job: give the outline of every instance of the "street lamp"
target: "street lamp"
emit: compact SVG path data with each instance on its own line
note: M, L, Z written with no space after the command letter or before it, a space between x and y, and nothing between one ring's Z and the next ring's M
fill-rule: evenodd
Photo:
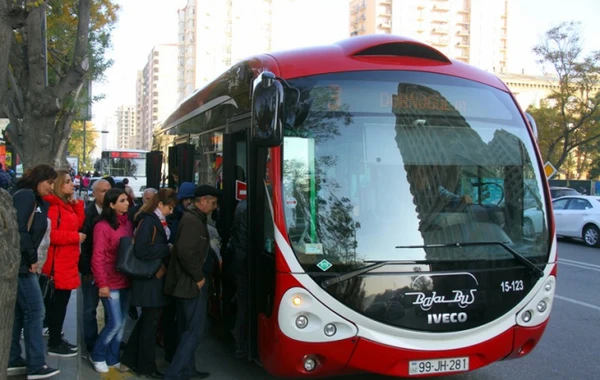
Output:
M86 163L86 142L87 144L86 137L87 133L86 128L86 120L83 120L83 143L82 162L85 167ZM110 132L106 130L101 130L103 131L98 131L102 134L107 134Z

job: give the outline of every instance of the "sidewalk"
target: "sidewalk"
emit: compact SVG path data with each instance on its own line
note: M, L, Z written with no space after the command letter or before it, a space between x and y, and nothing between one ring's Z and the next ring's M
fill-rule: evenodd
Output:
M78 342L79 350L79 355L71 358L65 358L46 356L47 364L51 367L60 369L61 373L50 379L57 380L71 380L75 379L92 380L127 380L148 379L144 377L139 377L131 372L121 373L117 370L111 368L108 374L99 374L93 368L88 358L88 354L83 341L83 335L77 326L81 326L82 308L82 293L78 290L73 291L69 302L63 330L65 334L65 339L72 343ZM196 355L197 368L211 372L210 380L230 380L248 378L271 378L254 364L247 362L241 362L234 359L230 348L214 335L211 331L210 321L207 325L207 331ZM157 346L157 368L163 373L169 365L164 359L164 351ZM136 322L128 317L123 341L127 341ZM104 326L104 314L101 304L97 310L99 329ZM8 379L25 380L27 376L13 376Z

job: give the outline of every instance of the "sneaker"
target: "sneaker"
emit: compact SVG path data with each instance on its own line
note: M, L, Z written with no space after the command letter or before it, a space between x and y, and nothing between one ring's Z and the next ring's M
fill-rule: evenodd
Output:
M64 341L58 346L54 347L48 347L48 355L51 356L68 357L72 357L77 356L77 352L70 349Z
M19 357L17 361L12 365L8 365L7 372L8 376L15 376L26 375L27 373L27 368L25 360L20 357Z
M72 344L65 339L62 339L62 341L71 351L76 352L78 351L78 346L73 344Z
M109 371L109 369L105 361L99 362L97 362L93 361L92 357L90 355L90 361L96 371L96 372L103 373L108 373Z
M45 365L40 369L36 372L37 373L27 375L27 379L30 380L39 379L43 379L51 377L56 375L60 373L60 370L49 367Z
M43 334L41 334L45 337L49 337L50 333L49 335L49 328L44 328L43 330ZM64 337L64 332L65 331L61 332L61 337Z

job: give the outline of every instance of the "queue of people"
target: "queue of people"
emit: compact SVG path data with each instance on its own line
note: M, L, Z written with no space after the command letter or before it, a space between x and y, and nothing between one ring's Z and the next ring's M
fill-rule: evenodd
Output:
M210 376L209 372L199 372L195 365L195 351L200 343L206 322L209 291L206 264L215 252L211 246L216 230L209 225L210 214L217 208L220 192L214 187L183 182L178 189L145 190L143 205L132 207L130 197L124 189L113 187L108 179L99 179L92 186L93 201L86 207L75 196L75 183L68 171L57 171L47 165L39 165L25 173L18 183L13 202L17 212L21 249L18 290L8 372L12 375L27 374L27 379L41 379L51 377L61 372L46 365L45 355L73 357L78 355L78 347L64 339L62 331L71 292L81 286L83 298L83 335L90 362L97 372L106 373L112 367L124 372L130 370L150 378L183 379L202 379ZM133 252L138 260L160 260L160 267L152 278L131 278L116 269L120 239L133 236ZM142 310L122 354L125 323L131 306ZM156 349L157 335L165 349L165 359L171 364L163 375L156 366ZM244 325L236 326L236 354L244 351ZM99 302L103 304L105 325L99 332L96 313ZM40 273L54 282L51 296L41 291L47 289L40 281ZM48 327L49 337L46 349L42 332L44 324ZM22 330L27 356L23 358L20 341ZM238 270L247 265L240 253ZM235 244L241 246L241 234ZM243 304L240 312L246 312Z

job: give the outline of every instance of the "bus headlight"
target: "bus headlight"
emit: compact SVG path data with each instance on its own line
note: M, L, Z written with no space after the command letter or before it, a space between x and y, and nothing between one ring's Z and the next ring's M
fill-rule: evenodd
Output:
M546 282L544 289L546 290L544 291L550 292L548 291L552 290L552 285L549 281L547 284Z
M308 319L306 316L302 315L301 315L297 317L295 323L297 328L298 327L300 329L304 329L308 324Z
M537 311L541 313L543 313L547 308L547 303L543 300L539 302L537 306Z
M523 313L521 317L523 321L523 322L527 323L531 320L532 316L532 312L528 310Z
M337 330L336 326L334 324L330 323L324 327L324 334L329 337L331 337L336 334Z
M297 296L295 296L294 298L293 296L292 302L295 306L299 306L302 302L302 301L301 297Z

